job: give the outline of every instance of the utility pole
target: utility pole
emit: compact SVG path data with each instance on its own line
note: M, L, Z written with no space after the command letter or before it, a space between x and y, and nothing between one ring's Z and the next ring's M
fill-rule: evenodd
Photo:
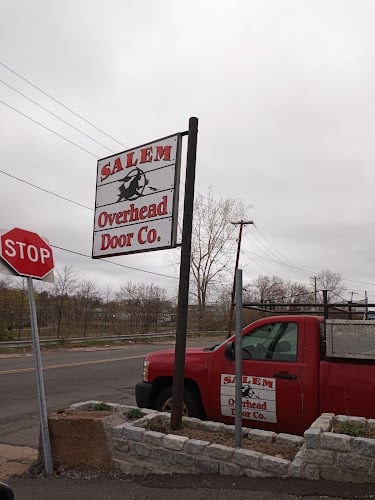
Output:
M314 276L314 301L316 305L317 302L317 278L318 277Z
M243 227L244 225L253 224L255 223L252 220L246 221L241 220L237 222L231 222L232 225L240 225L238 242L237 249L236 261L235 265L233 285L232 289L231 298L231 303L229 319L228 324L228 339L231 335L232 331L232 325L234 312L235 302L236 278L236 273L238 268L241 243Z

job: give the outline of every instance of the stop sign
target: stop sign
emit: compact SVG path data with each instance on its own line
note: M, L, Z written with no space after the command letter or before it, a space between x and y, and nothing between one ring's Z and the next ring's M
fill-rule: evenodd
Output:
M48 243L40 236L33 232L18 228L14 228L0 235L0 256L17 274L34 278L43 279L47 274L53 270L54 266L52 250Z

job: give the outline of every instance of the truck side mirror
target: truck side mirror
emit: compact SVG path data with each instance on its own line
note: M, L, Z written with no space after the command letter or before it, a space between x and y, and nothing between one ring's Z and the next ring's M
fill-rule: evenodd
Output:
M235 360L235 343L233 340L232 342L228 342L225 347L225 356L228 360L233 361Z

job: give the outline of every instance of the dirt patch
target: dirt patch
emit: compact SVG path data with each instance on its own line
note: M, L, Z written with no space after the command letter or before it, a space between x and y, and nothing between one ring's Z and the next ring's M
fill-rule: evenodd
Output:
M37 460L38 454L38 450L33 448L12 445L0 444L0 481L5 481L11 476L24 474Z
M235 447L235 438L232 434L224 430L217 430L213 431L197 427L184 427L180 430L176 431L171 431L169 422L151 422L150 426L150 430L160 432L167 434L173 434L188 437L192 439L207 441L211 443L219 444L231 447ZM245 436L242 441L242 448L251 450L276 457L292 461L300 448L300 445L286 444L282 444L251 439Z

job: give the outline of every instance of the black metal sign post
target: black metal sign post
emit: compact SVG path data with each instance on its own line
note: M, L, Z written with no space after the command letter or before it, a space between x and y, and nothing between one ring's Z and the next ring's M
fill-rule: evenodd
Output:
M235 355L235 446L241 449L243 436L242 425L242 270L237 268L235 280L236 281L235 288L236 323L236 332Z
M182 411L184 387L184 377L187 323L189 284L190 265L191 253L191 237L193 216L194 194L195 176L198 122L198 118L191 116L189 123L186 173L183 224L181 253L178 303L176 333L175 358L172 398L171 425L171 430L177 430L182 428Z

